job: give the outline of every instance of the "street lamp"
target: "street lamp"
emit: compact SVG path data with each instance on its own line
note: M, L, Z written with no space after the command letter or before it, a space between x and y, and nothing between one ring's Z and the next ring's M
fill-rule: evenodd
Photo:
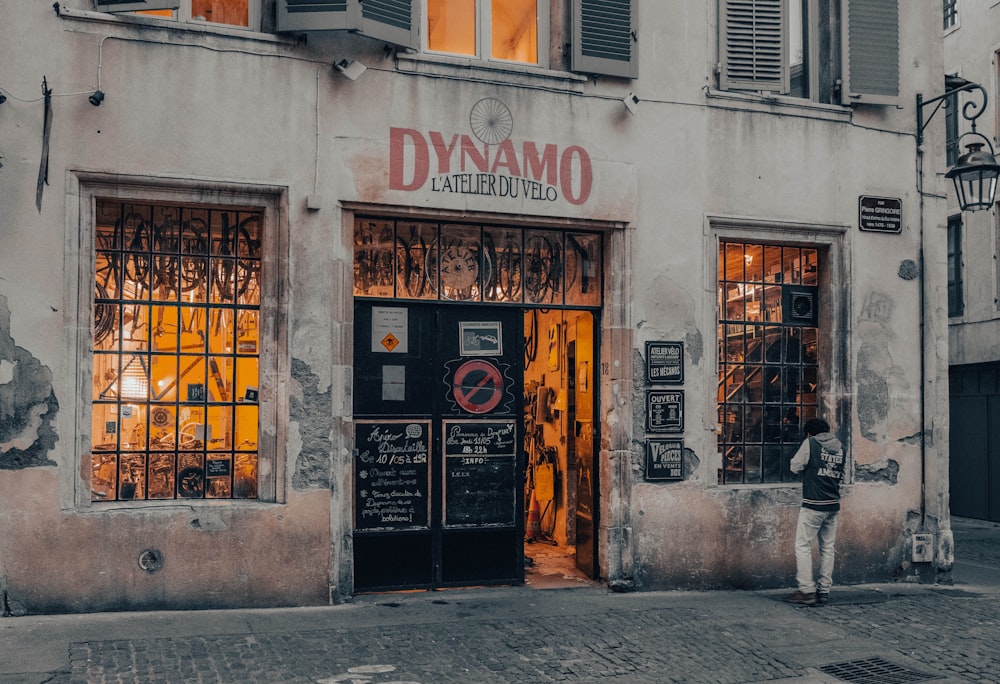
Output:
M969 136L980 138L983 142L972 142L967 145L968 152L960 157L954 166L946 175L954 184L961 211L972 211L990 209L994 203L998 178L1000 174L1000 164L995 157L992 145L986 137L976 131L976 119L986 110L987 94L981 85L953 76L946 76L946 93L924 101L922 94L917 94L917 146L922 145L924 129L947 98L963 91L978 91L983 99L979 105L974 101L966 102L961 111L963 118L971 122L971 132L964 133L959 139ZM938 104L925 121L923 117L923 107L933 103ZM989 147L989 153L983 150L984 144Z

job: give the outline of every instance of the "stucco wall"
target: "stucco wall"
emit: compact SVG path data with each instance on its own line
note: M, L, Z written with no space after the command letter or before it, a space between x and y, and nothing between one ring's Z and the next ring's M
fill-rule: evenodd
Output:
M7 599L30 611L211 607L320 603L351 591L351 239L342 206L389 207L402 212L537 219L568 227L596 221L607 231L605 308L601 320L601 577L641 588L777 586L790 583L797 486L727 487L718 485L714 253L719 221L732 231L744 219L747 236L806 239L819 226L834 261L828 264L832 359L824 405L850 449L855 468L841 523L839 577L844 581L885 579L905 570L909 535L928 519L947 522L947 461L945 259L942 194L929 176L925 196L917 194L913 103L916 92L936 92L941 78L937 12L903 3L900 107L841 108L718 93L713 77L715 4L689 0L666 12L656 3L641 4L641 78L634 82L514 69L502 74L395 53L376 41L341 34L275 38L56 16L49 4L23 3L6 10L0 37L1 87L18 95L0 106L0 242L0 297L11 311L6 349L22 348L49 375L55 413L26 424L34 453L26 467L0 469L0 576ZM80 390L77 349L89 323L77 319L81 172L134 183L136 177L277 188L288 277L282 285L287 321L286 374L277 380L286 398L278 503L101 507L88 504L84 423L86 393ZM392 129L407 129L424 138L469 135L469 109L486 96L501 99L512 112L517 153L524 142L585 150L592 165L592 193L578 204L579 164L572 188L553 201L437 191L431 186L391 188ZM643 481L642 351L647 340L685 341L688 468L682 483L654 484ZM856 230L859 195L900 197L905 225L900 235L867 235ZM36 209L36 182L42 149L43 103L37 99L42 77L54 92L47 181ZM346 54L369 65L360 79L349 81L329 65ZM138 568L137 555L149 547L162 553L163 567L152 574ZM99 67L105 99L99 108L88 103ZM628 89L641 99L634 117L620 102ZM923 265L925 279L901 276L906 261ZM0 358L0 385L14 374ZM33 415L26 396L13 402ZM921 476L930 484L922 501Z

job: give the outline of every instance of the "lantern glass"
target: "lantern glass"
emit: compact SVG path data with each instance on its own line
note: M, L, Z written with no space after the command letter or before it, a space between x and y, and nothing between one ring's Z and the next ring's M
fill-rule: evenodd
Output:
M994 201L1000 167L992 152L988 153L982 150L983 143L968 144L969 152L958 159L954 168L945 175L954 181L957 198L962 211L972 211L990 209Z

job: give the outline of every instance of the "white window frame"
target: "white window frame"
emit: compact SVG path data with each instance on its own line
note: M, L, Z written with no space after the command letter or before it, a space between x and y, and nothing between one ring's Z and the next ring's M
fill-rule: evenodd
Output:
M284 503L286 498L285 471L289 398L285 382L279 380L289 375L287 309L281 284L287 276L288 223L286 190L281 187L115 175L96 173L78 173L70 176L67 194L75 197L79 212L68 217L67 229L73 237L65 243L80 247L66 255L66 284L75 299L74 339L78 388L75 416L78 425L91 426L92 345L94 312L95 244L95 211L98 198L127 201L232 207L259 207L265 220L261 251L262 270L266 281L260 307L262 329L259 378L259 422L258 495L256 499L198 499L199 504L238 506ZM96 503L91 501L90 481L89 476L91 453L90 429L77 430L75 448L78 467L66 470L75 504L80 509L101 509L176 506L178 499L121 501Z
M175 21L179 23L211 27L223 27L233 29L253 31L259 31L261 22L261 8L262 0L246 0L248 7L248 26L208 21L194 18L192 14L192 0L174 0L168 3L175 6L170 17L153 16L148 18L166 21ZM129 8L129 12L136 11L135 8ZM102 10L110 13L110 8ZM145 19L147 15L137 15ZM158 9L153 7L142 9Z
M476 36L475 55L469 55L431 50L428 43L429 37L427 27L428 15L427 0L421 0L421 37L421 50L424 54L472 60L485 63L515 65L545 69L549 69L549 59L551 20L551 0L536 0L536 23L538 58L537 63L498 59L492 57L492 23L491 0L476 0Z

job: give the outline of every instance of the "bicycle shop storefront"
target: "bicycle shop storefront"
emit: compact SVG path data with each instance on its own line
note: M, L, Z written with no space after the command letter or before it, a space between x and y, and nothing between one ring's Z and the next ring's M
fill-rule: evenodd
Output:
M544 544L571 556L581 575L597 575L597 379L595 375L602 287L603 234L597 231L474 222L421 221L359 214L354 218L354 535L354 584L357 591L524 582L525 553Z

